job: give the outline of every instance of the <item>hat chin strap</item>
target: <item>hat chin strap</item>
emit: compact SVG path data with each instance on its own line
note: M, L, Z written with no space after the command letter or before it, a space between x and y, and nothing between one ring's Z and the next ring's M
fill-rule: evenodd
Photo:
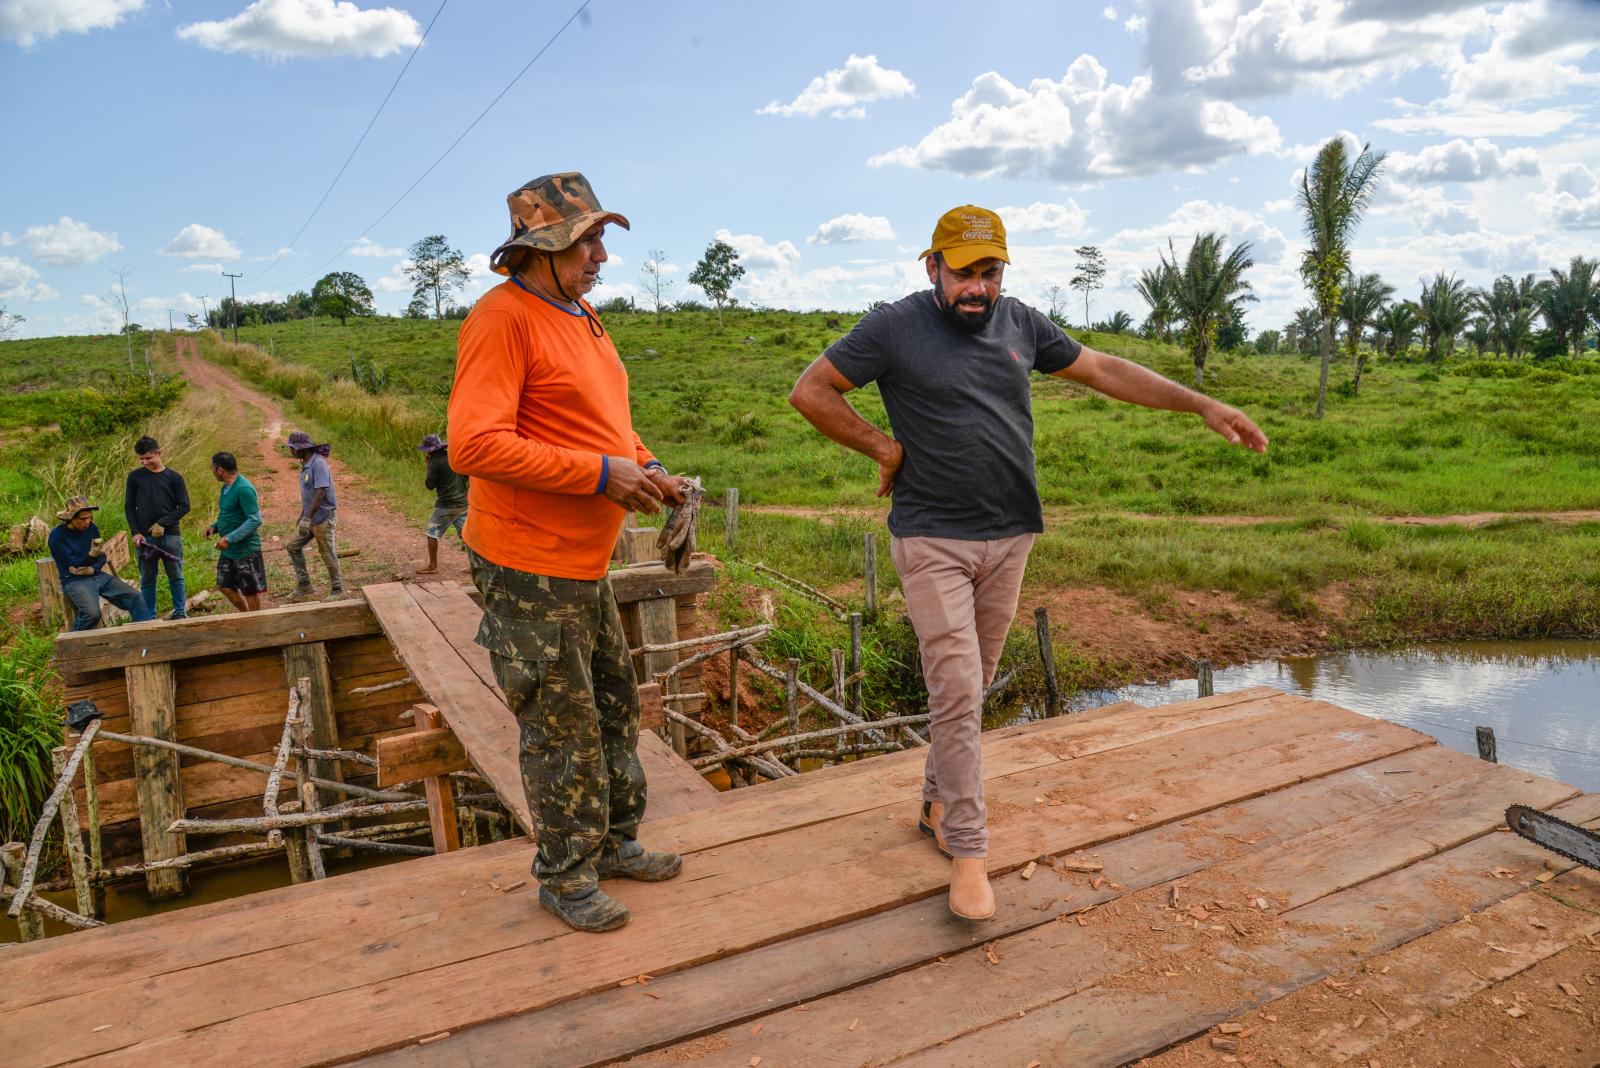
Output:
M591 334L595 337L604 336L605 331L596 314L575 296L568 293L559 278L554 266L554 255L550 252L545 252L547 265L553 283L558 293L565 299L571 303L577 305L585 311Z

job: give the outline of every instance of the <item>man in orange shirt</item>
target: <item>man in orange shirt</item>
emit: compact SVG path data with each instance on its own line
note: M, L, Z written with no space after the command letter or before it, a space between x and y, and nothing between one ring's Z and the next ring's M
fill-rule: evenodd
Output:
M646 805L646 781L636 753L640 712L634 673L606 570L627 510L651 513L683 501L683 479L670 476L632 430L626 372L601 322L583 298L607 258L602 235L608 222L630 228L624 216L603 210L584 176L567 172L534 179L508 196L513 233L491 256L492 269L510 279L481 297L462 326L448 415L451 467L469 478L469 522L463 537L485 610L477 641L489 650L497 680L520 726L522 779L535 823L540 904L579 930L606 931L628 922L627 908L598 888L608 875L658 882L680 873L679 855L645 850L635 839Z

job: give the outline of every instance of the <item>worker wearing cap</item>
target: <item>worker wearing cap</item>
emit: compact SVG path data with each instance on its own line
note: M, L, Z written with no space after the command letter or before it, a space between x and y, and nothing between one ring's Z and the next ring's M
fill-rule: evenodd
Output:
M140 592L106 568L106 555L98 527L93 523L93 513L99 508L81 496L69 498L58 514L59 524L49 532L47 544L58 570L63 592L77 610L70 630L81 631L98 627L102 619L99 603L102 598L129 613L133 622L151 621L155 616Z
M994 212L967 204L941 216L923 258L932 287L872 311L801 374L789 400L822 434L878 463L878 496L893 495L889 520L891 553L918 640L929 697L930 733L920 825L952 863L949 908L964 919L989 919L996 908L985 865L988 844L981 764L981 705L1015 614L1027 556L1044 523L1035 478L1030 382L1033 371L1070 379L1121 401L1196 414L1228 441L1264 452L1268 440L1242 412L1198 394L1131 362L1084 347L1036 310L1000 293L1008 258L1004 225ZM873 382L878 383L893 434L885 434L855 412L843 395Z
M534 179L508 196L513 234L491 255L491 268L509 279L477 301L460 330L456 373L448 409L450 468L469 479L469 520L462 535L485 609L477 640L488 649L497 680L521 728L521 772L536 832L540 903L579 930L604 931L628 922L627 908L598 888L598 880L611 875L656 882L679 874L682 858L672 853L647 851L635 840L646 802L646 783L636 752L640 711L634 673L606 570L627 510L655 513L663 502L682 504L682 479L671 477L632 430L626 372L601 321L584 299L608 256L602 239L608 223L628 228L626 217L603 210L583 175L567 172Z

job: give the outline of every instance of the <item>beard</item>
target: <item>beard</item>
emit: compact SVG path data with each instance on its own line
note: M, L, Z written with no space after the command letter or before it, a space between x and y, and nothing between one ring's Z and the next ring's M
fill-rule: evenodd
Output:
M934 286L934 293L936 304L945 321L958 331L968 334L977 334L982 332L993 318L998 301L982 300L967 298L953 306L947 302L940 286ZM983 310L979 312L963 311L962 307L973 309L981 306Z

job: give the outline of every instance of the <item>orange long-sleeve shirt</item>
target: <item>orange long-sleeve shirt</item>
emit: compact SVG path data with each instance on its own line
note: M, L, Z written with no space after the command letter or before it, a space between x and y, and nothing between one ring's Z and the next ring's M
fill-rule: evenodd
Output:
M468 523L463 538L472 550L489 561L519 570L554 577L593 580L604 576L626 512L600 492L608 456L622 456L643 464L655 459L631 428L627 375L609 336L594 337L587 318L573 315L507 281L479 299L459 331L457 368L447 414L451 467L470 478Z

